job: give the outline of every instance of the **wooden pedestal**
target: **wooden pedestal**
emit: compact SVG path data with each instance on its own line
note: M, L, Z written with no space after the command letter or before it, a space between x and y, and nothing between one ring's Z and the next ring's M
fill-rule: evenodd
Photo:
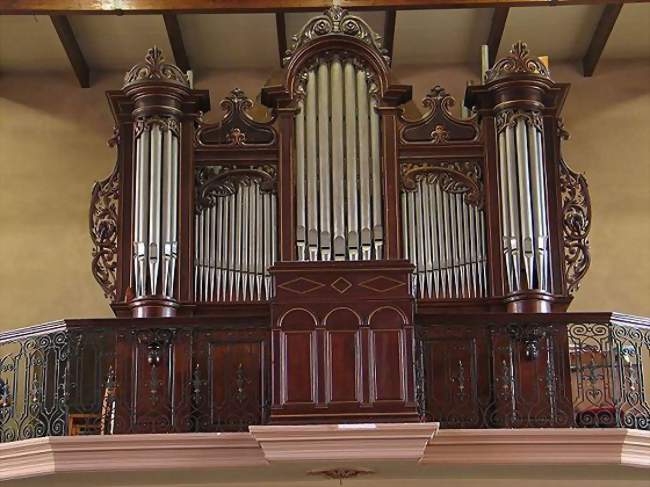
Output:
M271 271L275 278L276 295L272 304L272 398L271 423L380 421L418 421L415 402L414 369L413 301L409 288L411 264L401 261L316 262L290 262L277 264Z

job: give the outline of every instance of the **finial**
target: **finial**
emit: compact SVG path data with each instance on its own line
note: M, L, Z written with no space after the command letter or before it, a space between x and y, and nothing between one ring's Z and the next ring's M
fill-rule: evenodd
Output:
M550 73L547 67L536 57L530 56L528 47L526 42L518 41L511 48L509 55L497 61L492 68L486 71L484 83L486 83L515 74L527 74L536 75L543 78L550 79Z
M189 88L190 86L189 81L186 75L175 64L166 63L161 49L155 46L147 51L144 62L139 63L132 67L126 74L124 79L123 88L137 83L151 81L164 81L177 84Z

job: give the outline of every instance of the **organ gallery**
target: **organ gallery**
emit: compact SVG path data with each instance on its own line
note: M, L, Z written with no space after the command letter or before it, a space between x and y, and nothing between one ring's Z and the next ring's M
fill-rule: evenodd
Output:
M480 82L468 85L463 102L466 115L457 117L456 101L435 81L422 103L412 101L412 87L396 83L382 41L363 20L335 6L310 20L296 35L284 58L281 82L261 88L260 103L269 111L267 119L253 117L254 100L236 87L218 104L222 119L210 124L203 117L212 109L208 91L192 89L188 77L154 46L126 75L122 88L106 92L116 129L110 141L118 156L114 171L93 187L89 217L93 245L92 270L117 318L105 320L68 320L33 330L42 343L38 366L10 347L23 347L17 334L6 339L12 369L0 369L8 415L0 423L3 441L51 433L57 429L84 434L245 430L255 424L438 421L442 428L600 426L647 426L648 398L630 395L629 378L641 372L640 359L648 345L632 333L629 318L609 313L571 314L568 307L591 263L588 242L591 212L587 181L562 159L562 142L567 136L561 117L570 86L552 78L547 66L521 41L485 72ZM612 386L598 398L587 393L584 369L608 359ZM36 412L16 399L14 371L23 370L44 406ZM405 115L408 104L418 108L420 116ZM64 384L54 393L46 384Z

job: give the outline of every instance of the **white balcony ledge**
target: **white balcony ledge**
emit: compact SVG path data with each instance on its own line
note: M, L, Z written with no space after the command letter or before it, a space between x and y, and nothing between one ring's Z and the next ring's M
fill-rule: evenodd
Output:
M258 481L270 473L275 477L288 472L287 483L298 477L305 481L307 472L325 465L373 469L373 478L378 481L383 473L403 471L406 475L423 479L436 477L436 471L462 465L463 471L508 465L515 466L558 465L584 468L589 466L650 467L650 432L624 429L536 429L502 430L437 430L437 423L418 424L379 424L370 427L353 429L331 425L289 426L251 426L251 433L206 433L58 437L39 438L0 445L0 480L40 477L44 480L67 474L66 483L72 482L70 475L92 472L111 474L156 472L163 476L157 485L164 485L165 472L190 471L217 477L236 471L241 482Z

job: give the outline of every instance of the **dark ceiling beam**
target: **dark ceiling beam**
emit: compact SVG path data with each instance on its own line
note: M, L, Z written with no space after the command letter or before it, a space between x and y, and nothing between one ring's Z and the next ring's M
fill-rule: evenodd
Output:
M396 12L395 8L391 8L386 11L385 15L384 34L384 46L388 53L389 58L392 60L393 54L394 40L395 34Z
M487 42L489 57L489 65L491 66L495 63L505 28L510 7L497 7L494 11L491 23L491 26Z
M0 5L0 14L140 14L187 13L242 13L319 10L328 8L335 3L344 8L356 10L382 10L393 8L398 10L415 9L480 8L512 7L523 6L549 6L611 3L613 0L338 0L300 0L250 0L234 2L230 0L58 0L1 0ZM623 3L643 2L648 0L624 0Z
M283 60L287 47L286 26L286 22L285 15L282 11L275 14L276 20L276 27L277 37L279 56L279 62L281 68L283 65Z
M184 72L192 70L191 69L189 58L186 51L178 18L176 14L166 13L163 16L168 38L171 46L175 61L175 64Z
M50 18L69 60L80 85L83 88L89 88L90 84L90 74L89 69L74 34L69 21L67 17L63 15L52 15Z
M594 73L606 44L621 10L623 4L610 4L605 6L587 51L582 61L583 67L583 73L585 77L591 77Z

